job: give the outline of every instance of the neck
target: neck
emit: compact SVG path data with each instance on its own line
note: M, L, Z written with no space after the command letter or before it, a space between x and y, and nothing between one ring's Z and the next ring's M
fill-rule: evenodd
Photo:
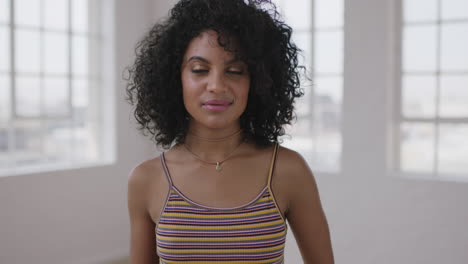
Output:
M214 161L212 162L220 161L224 159L239 147L243 140L244 136L239 126L227 128L212 130L214 129L204 129L191 127L188 132L185 139L185 144L190 150L201 158L207 161Z

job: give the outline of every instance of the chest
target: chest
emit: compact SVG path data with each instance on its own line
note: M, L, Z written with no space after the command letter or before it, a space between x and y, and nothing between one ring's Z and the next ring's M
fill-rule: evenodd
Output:
M205 166L176 166L177 164L168 167L168 171L171 176L173 186L179 190L186 199L204 206L220 208L230 208L243 206L251 202L260 195L267 185L268 181L269 165L267 161L263 163L239 165L235 163L225 164L221 173L217 172L214 166L209 167ZM170 190L169 180L165 179L157 185L151 193L151 197L149 207L150 214L154 222L158 223L162 211ZM287 187L278 180L278 175L273 175L272 179L271 190L273 194L270 194L272 202L276 202L277 207L284 217L288 202L287 193Z
M197 204L189 200L177 189L172 189L156 229L157 252L162 261L197 261L207 263L221 263L234 261L253 262L261 259L269 263L278 263L282 261L286 235L286 225L275 206L274 202L268 188L265 188L256 199L245 205L237 208L211 208Z

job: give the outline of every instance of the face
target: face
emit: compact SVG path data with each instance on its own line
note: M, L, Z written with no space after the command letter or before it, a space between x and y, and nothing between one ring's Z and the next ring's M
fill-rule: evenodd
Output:
M184 105L191 117L190 126L201 126L209 128L238 128L240 117L246 108L250 81L247 65L243 62L235 59L234 53L225 51L223 47L219 46L217 39L219 35L214 31L205 31L193 39L189 44L183 59L181 70L181 75Z

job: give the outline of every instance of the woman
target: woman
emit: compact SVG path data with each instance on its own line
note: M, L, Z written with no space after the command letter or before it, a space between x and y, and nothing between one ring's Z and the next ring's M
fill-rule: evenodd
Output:
M266 1L221 0L181 0L171 11L168 19L154 26L138 46L136 62L130 72L130 82L127 89L130 101L136 105L135 116L143 131L150 133L156 143L168 149L158 157L143 162L130 173L128 185L128 202L131 226L131 263L282 263L288 221L298 243L304 263L334 263L328 227L321 205L314 177L304 159L295 151L277 145L278 137L284 134L283 126L290 123L293 117L293 101L302 95L299 84L297 48L291 41L292 30L278 19L274 6Z

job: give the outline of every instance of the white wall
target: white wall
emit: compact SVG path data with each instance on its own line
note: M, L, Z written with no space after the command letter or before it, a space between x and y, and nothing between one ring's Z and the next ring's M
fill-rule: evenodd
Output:
M127 174L136 163L152 155L153 148L149 140L142 140L131 120L130 108L123 99L125 83L121 78L124 67L132 63L135 43L152 22L154 3L149 0L139 0L133 1L115 0L115 63L112 67L115 77L116 104L117 156L116 164L102 167L77 169L67 171L0 177L0 264L22 264L29 263L40 264L71 263L82 264L97 263L127 255L129 250L129 228L126 199Z
M338 175L327 175L316 172L316 176L323 205L330 225L336 263L355 264L413 264L417 263L434 264L446 263L455 264L468 263L468 229L466 225L468 221L468 183L448 181L400 178L388 171L389 149L391 145L389 138L391 126L390 120L392 83L391 78L392 60L390 54L393 48L392 41L392 8L396 0L345 0L347 11L346 15L344 93L343 114L343 157L342 172ZM286 248L286 263L302 263L298 249L290 231ZM168 10L176 1L172 0L156 1L155 16L166 15Z
M387 171L387 118L390 99L387 92L391 87L388 78L390 67L388 53L391 49L390 36L383 30L391 25L389 5L393 0L346 0L348 11L347 16L345 89L343 110L344 122L343 172L338 175L316 174L323 204L330 224L336 263L357 264L412 264L416 263L435 264L445 263L456 264L467 263L468 224L468 183L407 179L391 176ZM116 165L59 172L15 176L0 178L0 264L35 263L99 263L126 255L128 251L128 240L129 230L126 203L126 179L128 171L138 162L155 153L150 143L138 136L130 119L129 106L122 100L124 84L120 77L124 66L131 63L135 42L155 19L166 13L176 0L140 0L134 1L116 0L116 64L115 68L117 97L117 144L118 157ZM293 237L288 237L286 263L301 263Z

